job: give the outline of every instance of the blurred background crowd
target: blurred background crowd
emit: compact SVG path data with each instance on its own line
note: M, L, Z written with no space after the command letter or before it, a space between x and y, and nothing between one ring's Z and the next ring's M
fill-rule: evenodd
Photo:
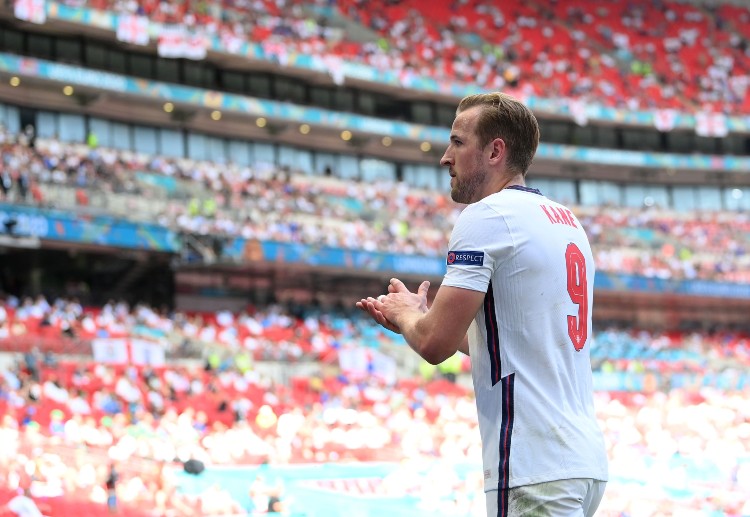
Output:
M113 303L97 308L83 308L76 300L16 299L8 297L0 310L5 342L45 344L49 340L65 343L57 352L42 353L35 347L8 357L0 381L0 402L3 412L3 477L8 489L28 488L35 497L55 501L60 494L75 494L83 500L103 504L106 500L105 480L113 462L119 473L117 499L135 512L144 506L177 515L234 515L256 510L251 499L216 495L217 486L198 494L183 491L175 473L192 460L204 465L283 465L315 462L396 461L408 472L410 463L440 459L450 466L481 454L472 391L455 382L455 376L468 369L466 359L436 368L422 367L419 377L392 380L372 373L372 364L363 371L343 371L338 354L351 347L378 349L404 346L394 335L359 317L312 308L299 313L281 305L248 309L247 313L162 314L150 307ZM673 493L669 502L659 493L635 500L613 488L604 503L604 512L652 509L673 514L694 509L706 510L704 493L710 493L711 507L744 515L748 510L745 494L750 487L750 416L746 402L750 385L750 339L734 333L657 333L601 328L592 347L594 373L622 372L645 379L638 392L599 391L595 400L609 448L612 472L631 483L644 482L644 471ZM144 326L164 335L173 346L198 345L203 357L188 364L172 363L161 366L131 366L70 359L74 336L137 336ZM317 365L313 374L278 383L263 374L263 362L311 361ZM462 502L470 501L482 480L453 475ZM404 486L391 486L386 479L371 491L405 490Z
M312 505L327 493L354 503L409 499L422 515L484 516L476 408L468 381L469 359L459 355L434 368L417 360L400 339L329 296L249 296L240 309L209 300L194 310L111 295L77 273L39 289L21 285L5 243L0 242L0 287L0 329L0 515L22 515L20 507L37 506L44 515L204 516L213 515L320 515ZM748 135L735 136L738 120L750 121L750 9L741 3L613 0L520 1L452 0L89 0L7 0L0 10L0 52L32 24L7 21L28 9L85 9L187 30L222 58L239 55L255 43L268 63L247 65L251 71L285 70L302 55L324 65L336 88L349 81L343 71L366 67L397 81L383 91L433 85L430 99L460 84L548 101L572 117L567 143L624 153L676 149L688 156L710 149L750 155ZM235 240L301 244L308 250L331 248L431 259L444 257L452 227L462 208L447 197L444 178L406 173L353 173L346 163L363 164L367 156L314 167L328 149L294 149L308 166L295 168L285 140L259 158L242 147L244 160L233 160L229 129L211 136L225 152L196 151L196 142L210 138L189 128L173 141L153 121L90 115L83 95L74 114L57 114L47 101L25 101L24 109L38 109L36 123L8 124L10 108L0 103L0 208L63 212L84 223L97 216L167 227L194 247L175 261L210 266L239 260L228 251ZM750 340L747 323L728 325L708 323L641 326L597 319L591 351L597 413L606 437L612 478L598 515L606 517L750 516ZM665 187L651 170L641 170L642 185L627 184L633 177L610 178L614 195L604 195L607 183L578 169L571 177L528 177L528 184L571 207L590 237L598 271L638 279L746 287L750 282L750 189L720 170L706 172L706 185L693 185L673 170ZM648 110L658 114L656 137L636 137L585 128L590 106L625 112ZM671 134L678 113L711 113L699 149ZM277 85L268 98L299 109L335 107ZM1 99L10 106L24 95L3 90L19 76L8 77L0 54ZM146 56L146 49L116 36L124 61ZM218 80L197 86L241 94L249 91ZM71 250L57 244L74 259L97 251L98 241ZM357 115L378 116L359 91ZM423 123L392 107L387 120ZM435 106L436 117L452 120L454 104ZM543 120L542 142L556 139L550 120ZM29 61L51 57L25 43ZM5 218L0 238L19 236ZM717 314L732 306L732 299L711 306ZM663 303L677 305L678 294L670 293ZM395 507L377 511L399 517ZM325 470L338 466L359 474ZM298 69L293 81L309 79Z
M447 199L444 191L418 189L401 182L359 182L326 176L314 177L268 163L257 163L251 166L153 156L49 139L30 139L23 135L0 130L0 174L7 179L0 200L57 208L88 208L91 197L111 192L121 198L121 215L153 221L170 228L194 235L232 237L320 245L348 249L434 256L445 254L452 226L462 207ZM678 211L656 205L644 208L603 205L574 207L575 213L588 232L594 248L597 270L667 279L709 279L728 282L750 283L750 217L743 211ZM181 196L168 195L137 177L138 172L169 177L183 185ZM107 214L117 213L118 207L107 207Z
M244 41L262 42L264 49L284 64L295 53L328 57L334 67L336 59L357 62L397 73L406 84L414 77L453 82L476 83L481 89L516 90L546 98L581 98L628 109L711 108L721 111L750 113L750 97L747 93L750 58L748 46L750 15L744 6L728 2L698 4L663 1L634 3L623 0L609 0L593 5L584 1L524 2L512 0L501 5L482 0L450 0L437 5L427 0L378 0L374 2L359 0L274 0L205 2L199 1L95 1L63 0L63 4L145 16L156 22L198 28L212 35L219 35L229 48ZM346 32L329 26L319 13L326 8L335 8L352 21L376 34L376 40L363 42L348 38ZM696 80L696 69L708 72Z

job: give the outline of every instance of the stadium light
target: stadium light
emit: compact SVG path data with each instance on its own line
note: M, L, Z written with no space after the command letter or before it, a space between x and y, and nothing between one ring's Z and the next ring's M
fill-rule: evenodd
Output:
M353 135L352 135L351 131L347 130L345 130L341 132L341 139L345 141L349 141L351 140Z
M174 111L174 107L173 103L169 102L166 102L163 106L163 110L167 113L171 113Z
M211 112L211 119L215 121L219 121L221 119L222 115L222 114L219 110L215 110Z
M299 128L299 132L304 135L305 135L309 134L311 129L309 125L307 124L301 124Z
M426 153L430 151L432 148L431 144L429 142L425 141L423 141L420 145L420 149L421 151Z
M260 116L257 120L256 118L256 123L257 127L262 128L266 127L267 123L267 121L265 118L261 117Z
M392 144L392 138L388 136L384 136L381 141L382 145L386 147L390 147Z
M19 77L15 76L14 76L12 77L11 77L9 82L12 87L16 87L20 85L21 81Z
M72 96L74 92L74 88L72 86L68 85L65 85L63 89L63 94L67 96Z

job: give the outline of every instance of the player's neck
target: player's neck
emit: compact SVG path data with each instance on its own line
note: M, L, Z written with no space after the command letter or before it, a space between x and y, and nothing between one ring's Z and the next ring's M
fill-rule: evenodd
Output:
M518 186L525 187L525 183L523 175L519 174L514 176L493 177L484 187L481 191L481 195L472 202L475 202L497 193L511 186Z
M523 175L519 174L517 175L503 178L499 186L495 192L499 192L502 190L512 186L517 186L526 187Z

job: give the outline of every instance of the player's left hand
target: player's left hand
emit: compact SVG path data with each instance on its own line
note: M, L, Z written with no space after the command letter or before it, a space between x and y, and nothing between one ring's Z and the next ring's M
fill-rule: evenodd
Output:
M422 282L416 293L410 292L403 282L393 277L390 282L388 288L389 295L381 295L376 298L371 297L365 298L356 303L357 307L366 312L377 322L385 328L397 333L401 333L400 328L396 321L399 315L416 310L422 313L427 312L427 295L430 284L429 280Z

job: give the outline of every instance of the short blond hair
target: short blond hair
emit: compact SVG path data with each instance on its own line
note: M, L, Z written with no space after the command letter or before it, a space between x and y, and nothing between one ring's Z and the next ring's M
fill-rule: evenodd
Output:
M540 132L538 123L536 118L529 108L512 96L499 92L492 92L466 96L461 101L457 109L457 114L477 106L482 107L482 112L478 119L475 131L479 139L479 146L483 147L496 138L504 139L508 154L508 165L510 169L525 176L531 164L540 140Z

